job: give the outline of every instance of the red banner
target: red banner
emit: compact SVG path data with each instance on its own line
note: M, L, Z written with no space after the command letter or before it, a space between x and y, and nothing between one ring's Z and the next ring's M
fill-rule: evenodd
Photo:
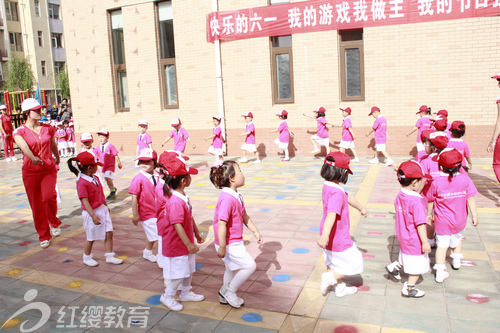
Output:
M223 12L207 13L206 36L208 43L217 40L232 40L271 36L279 36L310 32L330 30L344 30L380 26L426 22L467 18L500 15L500 0L351 0L347 1L337 0L312 0L308 1Z

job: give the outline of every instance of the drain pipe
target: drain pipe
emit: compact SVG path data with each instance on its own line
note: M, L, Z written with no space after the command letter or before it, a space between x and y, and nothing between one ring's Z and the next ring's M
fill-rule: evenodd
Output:
M225 115L224 104L223 83L222 78L221 55L220 45L220 41L216 40L214 43L215 51L216 78L217 83L218 105L218 114L221 118L221 125L222 135L225 140L227 140ZM212 0L212 11L217 13L218 9L218 0ZM223 145L223 151L227 152L227 145L225 142Z

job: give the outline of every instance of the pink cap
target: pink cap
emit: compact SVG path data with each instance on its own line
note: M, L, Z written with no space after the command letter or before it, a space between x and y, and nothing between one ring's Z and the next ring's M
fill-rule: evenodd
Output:
M347 108L339 108L339 109L348 113L349 114L351 114L352 111L350 107L345 107Z
M368 116L372 115L375 111L380 111L380 110L377 106L373 106L371 109L371 110Z
M222 118L221 116L217 115L216 116L212 116L212 118L218 120L220 122Z
M284 116L288 115L288 112L285 110L281 110L280 113L276 114L276 116Z
M434 130L424 130L423 132L422 130L421 137L421 141L423 142L425 138L429 139L430 141L431 134L434 133Z
M446 117L448 116L448 114L447 110L443 109L440 110L436 113L434 114Z
M497 74L491 77L491 78L496 79L498 79L496 80L500 79L500 73L498 74Z
M402 163L400 165L398 169L398 178L418 179L422 178L431 179L433 178L428 174L425 174L422 167L417 161L413 160L409 160ZM403 175L399 175L399 171L403 171Z
M94 155L93 155L89 152L86 151L79 154L78 154L76 158L73 158L81 165L95 165L102 166L104 165L100 162L96 162Z
M324 163L330 165L339 167L345 169L347 169L350 174L353 174L349 167L350 159L349 155L346 154L339 151L335 151L328 154L325 158ZM334 162L327 160L328 156L334 159Z
M462 121L453 121L451 125L451 129L464 130L466 129L465 123ZM460 126L463 126L463 128L460 128Z
M434 127L439 130L445 130L447 127L447 119L445 118L440 118L434 122Z
M422 112L425 112L431 109L427 106L425 105L421 105L423 106L420 106L419 111L415 114L418 114Z
M148 122L145 120L140 120L138 124L140 126L148 126Z
M253 116L252 112L246 112L246 113L241 115L241 116L246 117L254 118L253 117Z
M439 135L431 135L429 139L432 143L437 149L442 150L446 148L449 142L449 140L447 136Z

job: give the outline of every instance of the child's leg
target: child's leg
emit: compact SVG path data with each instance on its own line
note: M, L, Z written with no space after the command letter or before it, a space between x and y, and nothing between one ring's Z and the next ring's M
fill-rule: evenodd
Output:
M320 148L317 142L316 143L316 139L315 141L312 135L310 138L310 142L311 141L313 145L314 151L319 150L320 150Z
M88 266L93 267L98 266L98 262L94 260L91 252L92 252L93 241L90 241L86 240L84 246L83 263Z
M355 159L358 159L358 156L356 151L355 148L350 148L353 155Z
M86 240L84 246L84 254L86 255L90 255L92 251L93 243L93 241L90 241Z
M332 151L331 150L329 143L325 146L326 148L326 154L328 154Z
M452 259L452 265L451 265L453 269L458 270L461 266L461 259L463 258L462 249L462 242L461 239L456 247L451 249L451 253L450 256Z
M254 262L251 266L241 269L235 274L229 283L229 286L232 290L235 293L244 282L253 274L256 269L256 265Z
M112 231L108 231L107 233L106 231L105 244L105 249L107 253L109 253L113 252L113 233Z
M339 149L340 152L345 153L345 148L341 147Z
M114 187L113 179L106 177L105 176L105 180L110 190L112 190Z
M289 158L289 151L287 147L285 150L284 148L284 152L285 156L284 159L288 160Z
M256 161L260 161L259 151L258 153L257 149L254 154L255 154L256 160Z
M420 276L420 274L409 274L407 284L410 285L415 285L417 283L418 279Z
M180 311L184 308L183 307L174 297L177 293L177 289L181 284L183 280L184 279L172 279L168 284L165 289L165 293L160 297L160 301L171 310L174 311Z
M435 278L436 282L443 282L449 275L446 271L445 273L446 268L445 263L448 246L444 247L440 242L439 237L438 239L436 253L435 258L436 256L436 263L433 268L436 270L436 274Z
M146 250L152 251L153 248L155 243L156 242L152 241L154 242L148 241L146 243Z
M200 301L204 300L205 297L202 295L196 294L190 291L192 287L191 284L192 279L192 275L187 278L182 279L182 283L180 287L181 292L179 296L179 300L183 302L186 301Z
M435 246L434 233L435 228L433 223L431 224L427 224L426 228L427 232L427 237L429 242L431 246Z
M436 264L445 264L446 256L448 248L449 247L439 247L439 243L437 248L435 256Z
M421 274L409 274L408 280L404 285L402 291L402 296L406 297L410 297L419 298L424 296L425 292L416 288L415 287L416 284L420 275Z

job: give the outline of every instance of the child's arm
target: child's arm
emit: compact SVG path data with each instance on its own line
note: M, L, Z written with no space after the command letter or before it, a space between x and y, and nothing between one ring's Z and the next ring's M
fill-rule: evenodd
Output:
M303 113L303 116L311 119L317 119L315 117L306 115L307 114Z
M136 151L136 156L138 156L139 152L139 147L137 144Z
M476 201L474 196L467 198L467 204L469 211L471 215L472 223L473 226L477 226L478 222L477 212Z
M274 129L276 130L271 130L270 133L275 133L279 131L278 129Z
M165 139L163 143L162 142L162 147L168 142L170 141L171 137L167 137L169 138Z
M429 201L427 205L427 224L431 225L432 224L433 216L433 209L434 203L431 201Z
M196 223L193 217L193 230L198 243L198 244L202 244L205 240L205 239L201 233L200 233Z
M261 244L263 243L263 239L260 233L255 225L247 213L245 211L245 215L243 221L244 223L247 227L253 233L259 244Z
M331 125L333 129L335 126L337 126L331 123L326 122L325 125L326 126L327 125Z
M356 139L356 137L351 127L349 127L348 130L351 134L353 138L354 141Z
M117 163L119 169L122 169L122 164L120 159L118 155L114 156L116 157Z
M199 251L199 250L198 246L192 243L185 232L184 227L183 229L182 224L178 223L176 223L173 225L179 237L187 248L190 253L193 254Z
M196 147L192 142L188 136L187 141L189 141L189 142L192 146L193 149L197 148Z
M222 220L218 220L218 229L219 249L217 255L221 259L225 257L226 251L226 244L227 226L227 222Z
M322 234L320 237L317 242L318 246L324 249L328 244L329 240L329 237L334 224L335 224L336 216L337 214L332 212L328 212L325 220Z
M246 136L252 133L250 132L252 131L248 131L246 132L238 135L241 136Z
M94 224L96 225L100 225L101 223L99 218L94 212L92 208L88 199L89 198L81 198L82 203L85 208L85 209L87 212L92 218Z
M50 143L50 147L51 151L54 156L55 160L55 164L58 165L60 164L60 157L59 153L56 139L54 139L56 138L52 139Z
M413 130L406 134L407 138L408 137L414 133L414 132L418 130L418 127L414 127Z
M140 220L140 218L138 212L138 204L137 195L133 194L132 195L132 211L133 215L132 220L133 224L137 226Z
M428 241L427 236L426 225L425 223L417 226L417 230L420 240L422 244L422 251L425 253L430 253L431 251L431 247Z
M497 139L500 134L500 104L497 100L497 119L492 137L489 144L488 143L487 150L490 154L491 153L494 151L495 145L497 141Z
M369 131L366 135L367 137L371 135L374 131L373 127L370 131L370 133Z
M349 195L348 198L348 204L353 207L360 211L361 215L365 217L367 217L369 213L357 200L354 196Z
M470 156L466 158L468 164L468 168L471 169L472 169L472 164Z
M153 147L152 148L152 143L149 143L148 146L151 150Z
M1 121L2 116L1 118L0 116L0 126L1 132L5 137L6 135L6 133L3 126L3 121Z
M210 136L205 138L205 141L207 141L212 139L217 135L214 134Z

